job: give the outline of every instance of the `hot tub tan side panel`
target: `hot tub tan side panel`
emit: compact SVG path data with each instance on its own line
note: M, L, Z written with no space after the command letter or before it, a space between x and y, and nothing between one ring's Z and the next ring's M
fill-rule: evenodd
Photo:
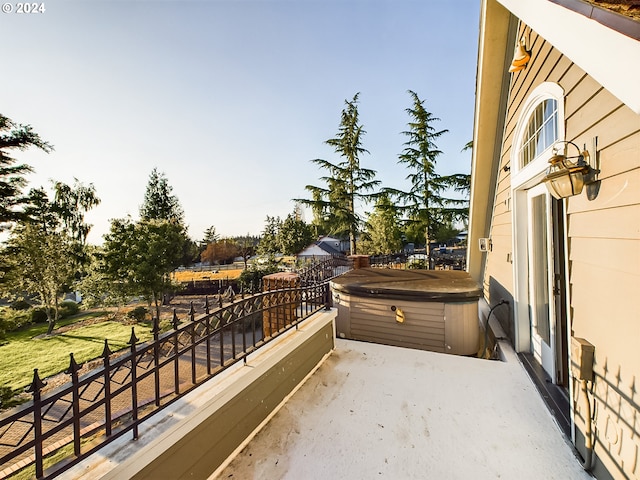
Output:
M476 355L480 346L480 331L478 319L478 301L470 301L472 302L446 303L445 306L444 316L445 322L445 347L447 353L462 355Z
M338 312L336 319L336 332L339 337L410 348L446 353L445 342L445 304L440 302L416 302L397 300L354 297L341 292L338 296L334 295L334 306L337 306ZM397 322L399 310L403 315L403 323Z
M342 293L334 294L334 304L337 308L336 332L339 337L397 346L461 355L475 355L479 347L480 333L477 310L477 301L451 303L433 302L421 302L355 297ZM403 323L398 322L398 311L402 311Z

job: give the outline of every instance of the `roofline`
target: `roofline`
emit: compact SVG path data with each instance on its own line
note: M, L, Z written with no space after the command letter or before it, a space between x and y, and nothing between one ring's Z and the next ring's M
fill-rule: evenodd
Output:
M582 0L548 0L596 21L624 35L640 41L640 22L623 15L586 2Z
M569 58L636 113L640 114L640 91L637 87L640 83L640 63L634 60L640 57L640 41L634 38L640 35L640 23L631 20L631 24L627 23L627 28L635 26L633 35L629 36L603 23L611 23L611 12L604 13L578 0L496 0Z
M513 54L509 40L515 38L516 19L497 0L482 0L480 12L480 32L477 67L476 90L471 175L471 184L467 256L467 269L472 278L482 284L484 255L476 246L479 238L490 235L488 230L493 207L495 185L500 155L509 84L508 66Z

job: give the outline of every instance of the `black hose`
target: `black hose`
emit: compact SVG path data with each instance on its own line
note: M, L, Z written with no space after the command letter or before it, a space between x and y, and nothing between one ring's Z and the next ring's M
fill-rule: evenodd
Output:
M483 346L481 350L481 356L484 357L488 342L488 333L489 323L490 317L494 310L498 307L505 304L509 305L509 301L503 299L491 308L487 316L484 327L484 339Z

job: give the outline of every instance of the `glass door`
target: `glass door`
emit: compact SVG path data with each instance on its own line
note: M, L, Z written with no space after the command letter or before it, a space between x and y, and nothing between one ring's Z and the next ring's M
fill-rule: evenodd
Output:
M552 382L556 383L556 329L554 283L553 228L551 197L544 184L529 189L527 193L528 203L528 262L529 276L528 295L529 315L531 330L531 349L534 356L551 378Z

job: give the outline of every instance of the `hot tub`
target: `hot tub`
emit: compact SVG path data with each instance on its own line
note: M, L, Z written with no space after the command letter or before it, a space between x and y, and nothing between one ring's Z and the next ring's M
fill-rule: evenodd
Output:
M431 270L409 270L362 268L345 273L331 282L333 302L337 308L336 333L339 337L431 351L463 355L476 354L479 348L480 330L478 315L478 300L481 294L480 288L466 272L450 270L437 271Z

